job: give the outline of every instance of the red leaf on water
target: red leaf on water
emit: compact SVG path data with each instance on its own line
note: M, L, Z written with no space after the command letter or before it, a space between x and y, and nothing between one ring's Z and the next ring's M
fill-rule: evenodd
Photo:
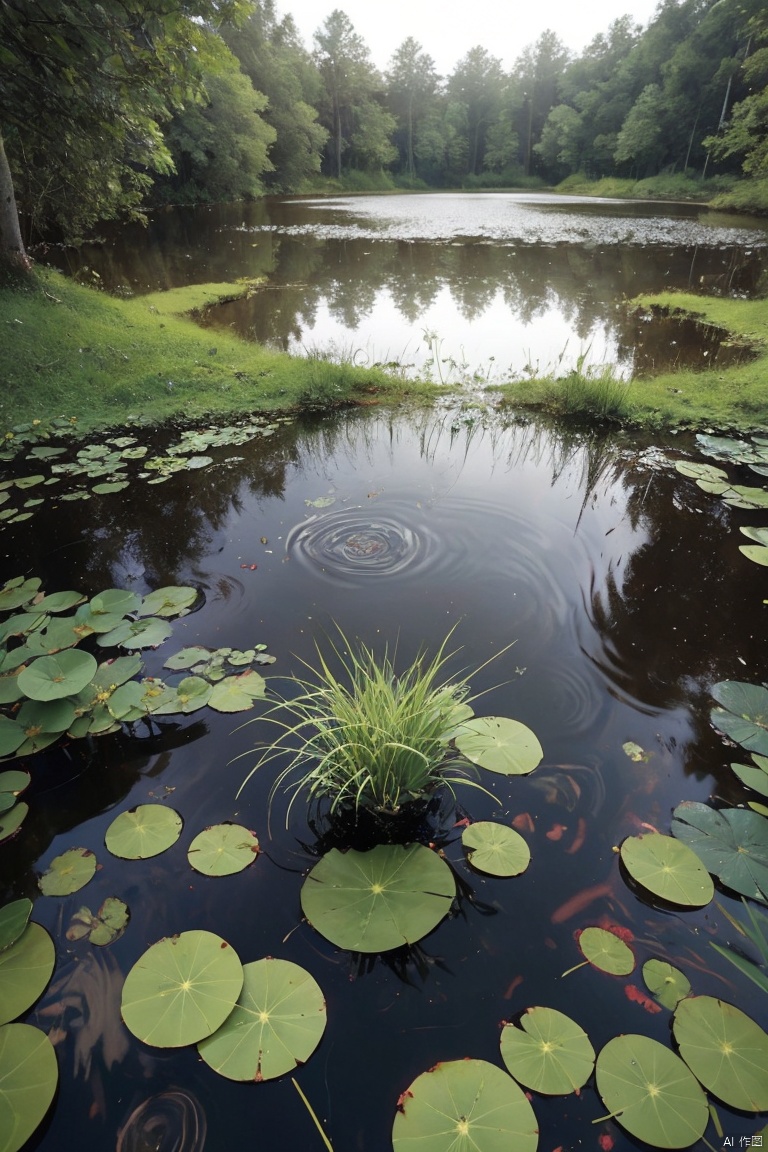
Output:
M562 837L565 831L567 831L567 826L560 824L555 824L546 834L547 838L553 841L559 841Z
M532 834L535 830L535 826L532 818L528 811L515 816L511 822L513 828L520 832L526 832Z
M598 1142L602 1152L611 1152L614 1146L614 1140L609 1134L603 1133L598 1137Z
M604 883L592 886L582 890L556 909L551 916L551 922L556 924L564 922L582 911L599 898L610 895L612 891L610 884Z
M632 983L624 987L625 994L630 1001L638 1003L647 1011L653 1014L661 1012L661 1006L653 1000L648 997Z

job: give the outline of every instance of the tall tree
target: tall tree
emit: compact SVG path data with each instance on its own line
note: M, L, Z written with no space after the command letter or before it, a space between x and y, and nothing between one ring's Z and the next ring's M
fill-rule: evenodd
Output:
M416 176L416 159L415 142L419 129L425 122L433 106L439 82L433 60L413 37L408 37L402 43L392 57L386 77L387 87L387 103L397 122L395 140L399 151L401 169L411 178Z
M475 46L460 60L447 82L447 89L450 99L464 106L466 118L467 144L467 167L470 174L478 174L483 166L487 131L497 114L501 98L504 76L500 61L481 46Z
M14 213L6 192L13 175L19 205L39 226L56 223L64 234L80 233L97 221L125 211L137 213L150 180L149 171L167 171L172 163L159 124L202 91L202 74L209 59L214 28L247 12L247 0L100 0L4 0L0 6L0 137L6 144L0 152L0 188L4 194L4 209L0 216L0 261L22 267L27 262L18 231L8 222ZM6 153L10 167L2 165Z
M568 59L568 51L553 31L547 29L533 45L527 48L516 62L513 71L524 90L524 119L520 126L520 136L523 143L523 165L526 176L531 173L534 155L534 146L539 140L551 108L558 103L559 87Z
M768 179L768 14L764 9L751 16L746 28L748 36L747 49L748 54L743 64L743 77L748 87L748 94L733 105L729 119L723 118L723 131L704 140L704 144L716 160L738 159L747 175L761 179ZM727 110L724 102L723 113Z

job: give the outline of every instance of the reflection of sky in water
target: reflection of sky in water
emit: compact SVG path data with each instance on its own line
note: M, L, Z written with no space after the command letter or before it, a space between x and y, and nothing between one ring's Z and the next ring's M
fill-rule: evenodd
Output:
M414 371L425 370L437 349L441 363L440 372L434 367L429 371L432 378L448 382L478 372L485 381L533 371L544 374L551 369L566 371L585 353L587 365L618 361L615 338L597 321L583 339L574 332L574 325L557 306L549 307L523 322L510 306L500 288L481 312L464 315L448 284L443 286L417 323L411 324L386 290L379 292L366 316L352 328L334 313L327 300L319 304L311 321L304 323L302 337L290 339L289 351L300 354L311 352L353 355L357 364L396 361ZM431 346L424 336L432 334Z

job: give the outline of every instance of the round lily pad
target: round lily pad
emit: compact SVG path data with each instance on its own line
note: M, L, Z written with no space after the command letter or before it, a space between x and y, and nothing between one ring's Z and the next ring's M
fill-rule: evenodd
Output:
M470 719L463 723L461 732L456 738L456 746L468 760L490 771L505 775L520 775L529 773L542 761L543 751L535 734L522 723L505 717L481 717Z
M394 1152L498 1152L502 1149L517 1152L535 1152L538 1142L538 1123L532 1108L521 1088L501 1069L483 1060L465 1059L441 1063L416 1078L400 1098L392 1135Z
M532 1007L523 1012L519 1025L505 1024L501 1036L501 1053L503 1061L513 1077L528 1088L546 1094L568 1094L582 1088L591 1074L595 1060L595 1053L587 1035L575 1021L557 1010L544 1007Z
M665 900L679 905L700 907L709 903L714 896L714 886L708 872L695 852L685 844L673 837L652 832L626 838L621 845L621 859L632 878L644 888Z
M58 1065L54 1048L47 1036L39 1029L23 1023L13 1023L0 1027L0 1152L18 1152L43 1120L53 1098L58 1080Z
M65 611L81 603L84 599L83 595L76 591L60 591L45 596L35 603L34 607L37 612L46 613L55 613Z
M153 1046L177 1047L199 1042L216 1031L230 1014L237 1001L243 986L243 968L235 951L220 937L210 932L197 930L161 940L149 948L128 973L122 992L122 1017L129 1030L140 1039Z
M762 686L736 681L723 681L713 686L712 695L722 707L711 711L712 723L733 740L750 751L768 755L768 690Z
M754 544L750 545L741 545L738 550L749 559L762 566L768 566L768 547L761 545Z
M213 691L212 685L200 676L187 676L178 683L173 691L173 698L163 702L158 706L151 709L153 713L157 715L181 713L187 714L202 708L208 703Z
M74 914L66 934L67 940L74 941L87 938L92 944L99 946L108 945L121 936L129 920L129 910L123 901L115 897L107 897L95 915L86 907L82 907Z
M239 675L229 676L215 684L208 701L209 706L218 711L227 713L248 710L253 706L253 700L266 697L266 681L259 673L249 670Z
M324 936L339 947L361 952L379 952L417 941L429 933L449 911L455 894L455 882L449 866L435 853L422 844L406 845L379 845L367 852L330 850L307 876L301 891L302 910L309 922Z
M635 967L635 957L629 946L614 933L598 927L587 927L579 934L578 944L583 954L589 962L603 971L615 975L628 975Z
M17 941L26 928L33 906L31 901L27 898L21 898L7 904L0 909L0 951L4 951Z
M39 879L39 886L44 895L55 896L69 895L85 886L95 874L97 863L96 857L90 850L82 848L73 848L54 858L46 871Z
M198 592L196 588L181 586L169 586L155 590L143 598L138 614L143 617L154 616L169 617L177 615L190 607L198 597Z
M699 802L682 802L673 812L672 833L691 847L708 871L719 878L725 886L754 899L768 901L768 820L757 812L735 808L718 810Z
M22 727L12 720L5 716L0 715L0 757L12 756L27 737Z
M710 996L694 996L682 1000L675 1011L673 1028L682 1058L705 1088L731 1107L758 1112L768 1109L768 1035L758 1024L735 1006Z
M49 982L55 966L55 950L53 942L47 931L39 924L33 922L28 924L15 943L0 953L0 1025L15 1019L27 1010L40 996Z
M644 1036L631 1034L614 1037L599 1053L596 1064L597 1089L608 1111L634 1136L657 1148L686 1148L701 1138L709 1121L709 1111L705 1095L695 1078L680 1058L657 1041Z
M4 812L0 813L0 842L9 839L17 833L29 810L28 805L24 802L18 802L11 808Z
M188 851L189 862L197 871L209 876L223 876L237 873L252 863L258 853L259 842L254 833L239 824L224 823L207 828L193 839Z
M654 958L645 962L642 970L644 982L649 990L660 1003L673 1012L679 1001L690 994L691 986L686 976L678 969L667 962Z
M161 804L143 804L118 815L108 828L105 837L105 845L112 854L125 859L145 859L158 855L173 845L179 838L183 824L181 816L174 810Z
M462 842L467 852L467 858L474 868L491 875L508 877L520 874L527 868L531 857L529 846L519 833L505 825L491 821L481 821L472 824L465 828L462 834Z
M158 646L168 639L173 630L168 621L153 617L134 621L126 621L111 631L99 635L98 644L105 647L112 646L119 646L131 650Z
M310 973L292 962L270 957L243 966L244 986L233 1012L213 1035L199 1044L198 1049L206 1063L221 1075L236 1081L259 1081L276 1078L304 1063L320 1042L326 1023L326 1006L322 991Z
M72 695L84 688L91 680L97 669L97 662L91 654L81 651L68 649L49 656L42 656L36 659L19 673L18 684L26 696L33 700L48 701Z

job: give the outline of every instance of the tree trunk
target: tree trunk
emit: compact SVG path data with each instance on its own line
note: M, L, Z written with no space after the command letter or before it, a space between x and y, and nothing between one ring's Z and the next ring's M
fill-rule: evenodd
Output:
M2 135L0 133L0 267L10 268L15 271L30 271L31 263L25 251L21 233L11 173L4 147Z

